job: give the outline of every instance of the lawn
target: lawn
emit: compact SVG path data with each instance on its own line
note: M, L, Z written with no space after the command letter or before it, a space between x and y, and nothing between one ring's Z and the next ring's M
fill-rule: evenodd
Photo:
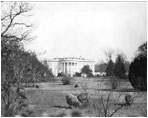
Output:
M61 78L54 78L57 79L55 82L46 82L38 83L38 84L40 88L26 88L27 98L26 102L28 103L30 108L34 111L32 116L39 116L37 117L46 116L57 116L55 117L62 116L71 116L72 112L77 114L77 110L81 115L82 116L89 117L93 117L97 116L98 112L101 112L97 109L94 109L93 105L91 103L96 101L100 101L100 97L98 97L98 95L102 95L104 99L104 103L106 104L106 99L111 90L110 87L109 80L101 77L97 77L99 78L88 78L90 79L82 78L73 78L72 84L68 85L63 85L61 81ZM125 106L113 115L113 116L117 117L138 116L144 116L145 118L147 111L147 92L136 92L132 87L128 81L121 81L117 89L113 90L112 90L109 103L110 101L109 114L110 114L116 109L121 106L119 106L119 104L122 100L122 96L126 94L137 95L137 96L134 101L134 103L130 106ZM74 108L70 109L67 104L65 98L66 95L70 93L77 94L84 92L85 89L88 92L90 97L90 102L86 105L81 106L83 107L78 108ZM77 88L73 87L76 83L80 86ZM102 111L103 107L99 107L99 110L101 109ZM99 103L98 106L101 106Z

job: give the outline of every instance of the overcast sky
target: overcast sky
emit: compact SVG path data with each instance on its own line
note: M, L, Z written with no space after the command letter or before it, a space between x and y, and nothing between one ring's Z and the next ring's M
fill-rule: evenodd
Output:
M106 60L104 50L111 49L118 50L122 50L125 55L126 55L128 60L131 60L134 56L135 51L136 51L138 46L147 40L147 19L146 6L147 8L146 2L36 2L32 2L34 9L33 11L34 15L32 18L37 27L35 29L32 34L37 37L35 40L25 46L27 50L31 50L36 52L38 54L46 51L46 53L42 55L38 56L39 59L59 57L78 57L91 58L97 60Z

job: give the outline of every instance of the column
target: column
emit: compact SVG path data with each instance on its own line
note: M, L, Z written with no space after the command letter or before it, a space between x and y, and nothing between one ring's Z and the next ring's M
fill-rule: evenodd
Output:
M63 71L65 74L65 63L63 63Z
M74 76L74 62L72 62L72 73Z
M92 70L94 75L95 69L94 63L92 63L92 67L93 69Z
M65 62L65 73L67 73L67 62Z
M78 71L81 72L82 66L82 62L79 62Z
M70 71L71 63L70 61L68 64L68 73L71 74L71 69Z
M66 73L69 74L69 63L68 61L66 65L67 69Z
M73 69L75 75L75 61L73 64Z
M76 65L75 61L73 66L74 70L74 75L76 72Z
M75 72L77 72L77 61L75 64Z
M77 65L77 72L81 71L79 70L80 66L80 62L78 62Z

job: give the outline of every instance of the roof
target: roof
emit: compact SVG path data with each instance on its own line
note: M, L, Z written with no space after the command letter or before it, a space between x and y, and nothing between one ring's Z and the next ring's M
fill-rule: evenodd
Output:
M77 61L82 62L80 61L85 62L96 62L92 59L87 59L80 57L81 58L71 57L65 57L63 58L57 58L49 59L45 60L48 62L52 62L65 61Z

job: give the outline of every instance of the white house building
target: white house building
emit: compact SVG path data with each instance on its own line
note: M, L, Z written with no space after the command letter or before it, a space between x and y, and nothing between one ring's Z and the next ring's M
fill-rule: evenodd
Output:
M46 60L47 66L48 64L49 69L51 69L54 76L57 76L59 72L60 74L61 72L63 73L70 74L68 75L72 76L77 72L81 72L81 70L85 65L89 65L90 69L91 69L93 74L94 74L94 67L95 61L91 59L86 59L79 57L81 58L68 57L66 58L57 58Z

